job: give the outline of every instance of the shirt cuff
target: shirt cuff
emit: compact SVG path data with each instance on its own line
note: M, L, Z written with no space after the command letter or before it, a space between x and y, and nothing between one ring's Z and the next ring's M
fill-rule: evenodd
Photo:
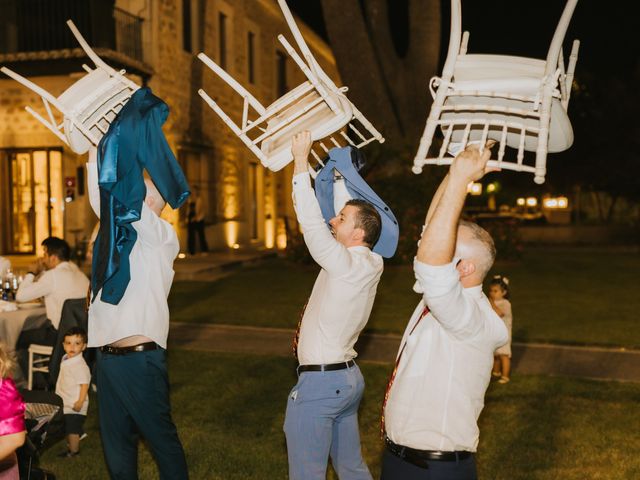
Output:
M417 281L420 285L426 297L430 297L435 298L449 293L459 282L459 274L453 262L444 265L436 266L426 264L414 259L414 270Z
M293 186L293 190L296 191L306 189L311 189L311 183L310 176L308 172L304 172L294 175L292 181Z

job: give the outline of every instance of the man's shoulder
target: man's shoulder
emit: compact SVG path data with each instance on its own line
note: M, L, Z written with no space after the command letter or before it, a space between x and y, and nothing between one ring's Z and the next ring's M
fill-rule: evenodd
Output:
M381 274L384 267L384 260L379 254L372 251L369 247L363 246L359 246L355 247L351 247L347 249L352 259L356 261L356 265L359 265L363 267L369 268Z

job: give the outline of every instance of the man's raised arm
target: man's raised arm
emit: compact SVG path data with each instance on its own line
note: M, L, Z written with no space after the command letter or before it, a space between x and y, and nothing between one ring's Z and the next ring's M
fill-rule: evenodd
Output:
M458 223L467 193L467 186L470 182L478 180L486 173L496 169L487 169L486 165L491 155L490 148L492 144L488 144L481 152L477 146L471 144L455 158L446 177L444 178L435 195L427 215L427 223L418 248L417 260L428 265L444 265L451 262L455 251Z
M309 131L304 131L295 135L292 142L292 151L294 158L293 188L294 206L298 221L302 227L306 245L313 259L330 274L339 275L348 272L351 267L351 257L346 247L335 239L326 224L311 184L308 168L308 157L312 146L311 135Z

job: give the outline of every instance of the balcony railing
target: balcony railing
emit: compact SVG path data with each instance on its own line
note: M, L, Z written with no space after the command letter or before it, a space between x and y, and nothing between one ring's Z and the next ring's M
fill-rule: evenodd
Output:
M138 61L143 62L142 37L142 19L114 6L114 0L0 0L2 12L0 20L0 54L47 51L80 48L65 22L71 19L91 46L95 49L103 48L118 52Z
M115 50L124 54L136 60L143 61L142 40L142 19L125 11L118 8L114 8L113 16L115 23L115 42L116 40Z

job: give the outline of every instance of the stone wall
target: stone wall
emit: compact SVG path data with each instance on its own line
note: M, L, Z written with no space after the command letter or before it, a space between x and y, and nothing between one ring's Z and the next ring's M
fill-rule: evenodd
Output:
M291 165L276 174L267 170L198 95L197 90L202 87L239 123L243 100L195 57L202 50L215 61L219 61L219 13L227 15L228 42L227 53L228 72L266 106L276 98L276 50L284 50L277 40L277 34L284 33L293 44L288 28L275 0L209 0L202 2L191 0L161 0L150 2L135 0L117 0L117 6L143 18L144 59L154 69L147 85L170 106L170 114L164 128L168 142L181 161L194 165L182 165L209 192L203 197L209 209L207 234L210 245L215 248L228 246L234 243L273 246L285 217L295 218L291 203ZM64 176L75 176L76 167L83 165L86 160L73 153L56 137L24 110L25 105L34 105L44 113L39 97L11 80L1 79L0 84L0 149L58 147L63 151ZM298 25L320 64L336 83L340 84L336 66L331 51L323 41L299 20ZM78 197L68 208L73 218L67 217L66 231L83 224L88 236L95 222L86 198ZM57 96L78 78L75 74L35 78L31 79ZM183 1L192 1L192 53L183 49ZM248 83L247 36L250 29L255 35L255 81L253 85ZM168 209L163 214L177 229L185 246L185 212L173 212ZM292 60L287 61L287 86L291 89L304 81L304 77ZM251 204L254 200L257 207L255 214ZM258 162L257 171L249 167ZM255 179L248 178L253 170Z

